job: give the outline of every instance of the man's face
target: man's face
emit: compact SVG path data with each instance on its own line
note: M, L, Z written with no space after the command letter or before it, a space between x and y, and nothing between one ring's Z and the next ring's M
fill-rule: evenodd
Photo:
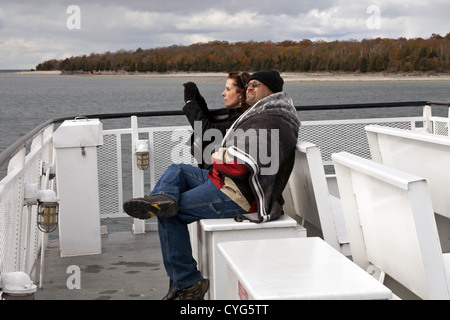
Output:
M260 100L274 93L265 85L261 82L257 80L252 80L247 84L246 101L249 106L253 106L255 104Z

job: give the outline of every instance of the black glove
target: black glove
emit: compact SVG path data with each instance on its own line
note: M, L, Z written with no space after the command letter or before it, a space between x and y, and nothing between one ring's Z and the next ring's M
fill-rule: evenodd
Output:
M190 100L196 100L197 94L198 93L199 95L199 91L195 83L193 82L188 82L183 84L184 88L184 98L185 102L189 101Z

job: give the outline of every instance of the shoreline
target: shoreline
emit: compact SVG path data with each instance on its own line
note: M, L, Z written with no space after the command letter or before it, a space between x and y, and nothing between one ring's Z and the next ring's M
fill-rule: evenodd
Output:
M450 73L421 73L417 72L411 73L352 73L338 72L334 73L330 72L299 73L295 72L282 72L281 74L285 82L331 82L360 81L450 81ZM97 77L101 76L122 77L139 77L162 78L198 78L200 77L205 78L209 77L216 78L226 78L228 73L222 72L202 72L146 73L109 72L87 73L79 72L73 73L69 73L58 71L22 71L14 74L25 75L40 75L57 76L61 75L68 76L76 76Z
M334 73L327 72L319 73L282 73L285 82L346 82L367 81L365 82L388 81L450 81L450 74L447 74L411 73L412 74L404 73L344 73L338 72Z

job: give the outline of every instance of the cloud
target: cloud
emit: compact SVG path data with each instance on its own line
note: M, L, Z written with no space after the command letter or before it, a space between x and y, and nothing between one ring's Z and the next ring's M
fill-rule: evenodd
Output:
M220 40L232 42L243 41L274 41L312 39L322 39L327 41L384 37L390 38L407 37L428 37L433 33L444 35L450 32L450 24L446 16L450 10L450 3L446 0L415 1L397 0L362 0L357 2L349 0L280 0L276 2L270 2L258 0L229 0L225 2L213 2L209 0L199 0L183 1L137 0L125 2L116 0L76 0L71 3L79 6L81 11L81 30L69 30L66 24L68 17L67 8L70 4L46 0L37 1L17 0L0 5L0 68L31 68L50 57L58 59L73 55L88 54L95 52L115 51L120 49L133 50L139 47L150 48L174 45L188 45L193 43ZM366 11L370 6L377 6L380 10L379 14L380 28L368 28L367 20L374 14Z
M254 20L255 14L244 11L231 14L218 9L208 9L210 10L203 11L181 19L181 22L176 22L175 24L178 30L198 30L205 31L209 30L216 31L224 29L231 29L238 32L244 30L254 24L255 24Z

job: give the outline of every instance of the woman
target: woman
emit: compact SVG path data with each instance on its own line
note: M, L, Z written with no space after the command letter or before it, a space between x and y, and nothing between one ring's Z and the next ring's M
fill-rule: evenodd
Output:
M211 152L204 155L205 147L210 146L209 150L213 150L213 146L219 145L222 141L204 141L203 137L206 131L210 129L216 129L220 131L222 137L225 135L226 131L242 113L246 111L249 107L246 102L246 91L245 86L251 74L245 72L230 72L228 76L225 87L225 89L222 93L226 110L225 115L216 116L208 109L206 101L201 95L195 83L189 82L184 84L184 96L186 104L183 109L190 124L195 130L195 121L201 122L201 132L194 131L191 137L191 152L197 161L200 168L209 169L211 165L210 160Z

